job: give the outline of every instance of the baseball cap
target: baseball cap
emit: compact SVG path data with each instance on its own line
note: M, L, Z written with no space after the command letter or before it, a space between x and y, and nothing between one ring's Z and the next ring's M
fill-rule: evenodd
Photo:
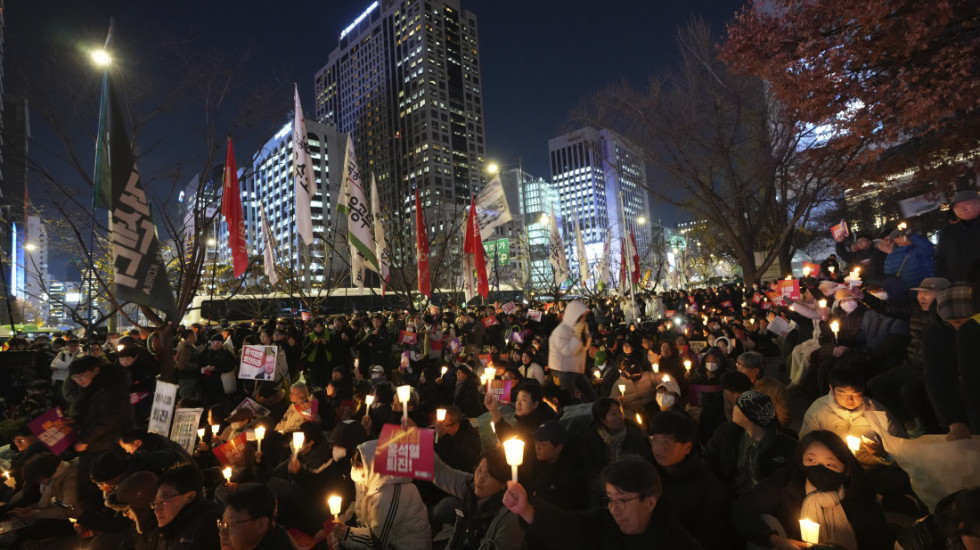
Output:
M939 291L944 290L949 287L951 283L947 279L939 277L929 277L922 280L918 286L910 289L914 291Z
M954 194L951 200L951 204L956 204L957 202L961 202L971 200L980 200L980 191L976 190L960 190Z
M549 420L539 426L532 434L532 439L539 441L547 441L556 445L566 443L567 439L567 433L558 421L554 420Z

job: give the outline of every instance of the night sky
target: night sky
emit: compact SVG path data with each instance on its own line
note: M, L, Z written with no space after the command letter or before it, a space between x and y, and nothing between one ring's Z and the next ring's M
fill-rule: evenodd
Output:
M677 56L673 40L678 25L699 14L719 30L744 3L739 0L693 0L686 2L656 2L652 0L464 0L463 7L477 14L479 33L488 158L508 164L521 155L526 172L549 178L547 140L567 130L568 114L584 96L622 77L638 84L673 63ZM291 108L291 81L297 81L306 114L313 113L313 77L337 43L338 34L371 3L367 0L280 0L268 3L249 0L208 0L156 2L145 0L6 0L5 92L20 93L20 71L10 70L17 63L34 71L36 52L57 44L80 48L102 44L110 16L115 18L113 41L120 68L136 79L152 74L154 86L165 87L168 75L153 74L155 67L144 62L142 53L157 46L158 37L168 32L186 38L193 48L214 48L231 54L250 44L257 52L244 70L250 82L278 79L289 87L282 104ZM179 104L155 129L152 139L156 148L141 167L145 175L158 166L169 167L198 155L193 133L197 121ZM239 167L285 120L285 108L282 117L235 139ZM34 138L42 143L53 138L39 116L32 117ZM99 82L97 75L85 82L65 82L66 86L90 87L96 113ZM151 193L158 197L166 196L150 179ZM674 222L665 208L658 216Z

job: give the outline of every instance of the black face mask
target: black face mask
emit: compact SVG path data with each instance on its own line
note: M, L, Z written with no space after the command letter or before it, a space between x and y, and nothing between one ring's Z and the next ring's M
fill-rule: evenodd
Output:
M846 474L836 472L822 465L803 466L804 473L806 477L818 491L837 491L843 484L846 478Z

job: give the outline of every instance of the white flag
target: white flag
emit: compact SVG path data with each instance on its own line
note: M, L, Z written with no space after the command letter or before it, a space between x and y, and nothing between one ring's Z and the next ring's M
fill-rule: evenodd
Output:
M351 275L353 284L358 288L364 288L364 268L377 272L377 257L374 250L374 239L372 235L371 218L361 181L352 139L348 134L347 146L342 181L341 193L338 199L337 210L347 215L348 219L348 238L351 256Z
M292 175L295 183L296 217L297 233L308 246L313 243L313 237L311 206L312 199L317 190L309 148L306 128L297 87L294 82L295 113L294 111Z
M512 220L512 216L498 173L487 185L476 198L476 217L480 227L481 239L485 241L491 237L494 228Z
M611 273L611 231L607 230L601 259L599 266L599 276L604 285L610 285L613 281Z
M589 268L587 256L578 216L576 211L574 219L575 236L576 244L576 253L578 257L579 273L583 290L588 279Z
M389 282L390 277L388 251L385 238L380 205L380 199L376 184L375 176L372 173L371 190L371 195L373 226L373 231L375 242L375 250L376 256L380 270L379 273L382 280L385 283Z
M550 237L550 262L555 270L555 283L560 286L570 276L567 259L562 239L558 228L557 219L552 208L551 218Z
M262 229L264 236L263 260L264 266L264 273L269 280L271 285L275 285L280 280L275 269L275 258L272 239L272 234L263 207L259 206Z

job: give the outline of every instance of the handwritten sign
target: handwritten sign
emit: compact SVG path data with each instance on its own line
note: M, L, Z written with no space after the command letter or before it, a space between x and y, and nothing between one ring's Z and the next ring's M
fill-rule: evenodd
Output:
M148 432L158 434L166 437L169 435L174 408L176 403L176 399L178 387L176 384L158 381L156 385L148 426Z
M513 380L501 380L493 379L490 384L490 393L495 396L498 402L502 404L507 404L511 402L510 400Z
M276 370L277 364L278 346L245 345L242 351L242 355L239 372L239 379L262 380L276 380L281 375Z
M245 463L245 451L247 443L247 433L243 432L231 440L213 449L212 451L217 460L223 465L227 467L234 467Z
M517 310L517 306L512 301L504 304L501 308L504 314L508 314L508 315L513 313Z
M432 480L434 468L434 431L429 429L421 429L413 426L403 431L400 426L392 424L385 424L382 429L377 446L374 463L374 471L382 475L389 475L426 480Z
M28 423L30 430L53 454L58 455L70 448L77 438L77 434L72 426L66 422L66 418L60 407L54 407Z
M173 425L170 432L170 439L178 444L190 454L193 454L197 436L197 430L200 418L204 411L204 408L179 408L175 410Z
M689 343L690 350L695 353L701 353L707 346L707 341L699 340L691 340Z
M234 417L240 410L250 410L253 417L268 416L272 413L269 409L261 405L257 402L247 396L228 416L228 418Z
M399 343L409 345L416 345L418 338L418 334L410 331L402 330L399 334Z

